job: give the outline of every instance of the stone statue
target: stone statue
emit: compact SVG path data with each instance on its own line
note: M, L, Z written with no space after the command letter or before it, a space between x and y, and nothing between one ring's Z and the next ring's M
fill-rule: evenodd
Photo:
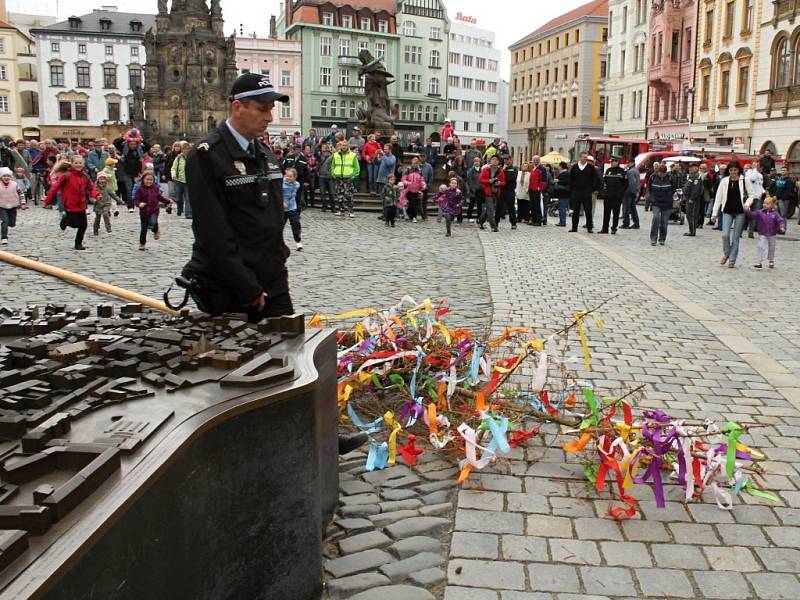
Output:
M188 37L190 46L189 53L189 62L198 62L199 60L198 48L196 31L196 27L193 23Z
M167 13L167 0L158 0L157 4L158 8L158 14L161 15L166 15Z
M159 125L157 120L153 119L150 124L151 133L154 135L158 135L159 131Z
M220 0L211 0L211 13L212 17L221 17L222 13L220 4Z
M152 27L145 32L144 39L145 52L147 57L155 57L156 53L156 39L152 29Z
M226 62L229 64L236 64L236 50L235 33L232 33L229 37L226 42Z
M199 86L195 84L192 84L188 92L190 116L190 120L195 120L200 118L200 112L202 99L200 93Z
M180 118L176 113L172 118L172 132L175 133L179 133L180 131Z
M394 82L393 74L387 72L380 60L373 57L369 50L360 50L358 57L362 64L358 71L359 77L363 77L365 81L365 94L368 106L358 109L358 114L365 131L371 131L376 130L387 135L391 134L395 130L394 119L396 115L389 98L388 85Z
M133 94L132 113L130 116L131 120L134 124L143 120L144 118L144 94L143 89L139 86L134 90Z

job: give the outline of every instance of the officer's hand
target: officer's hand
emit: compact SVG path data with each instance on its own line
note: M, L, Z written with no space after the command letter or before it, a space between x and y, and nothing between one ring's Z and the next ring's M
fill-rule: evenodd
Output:
M252 306L259 312L260 312L264 309L266 301L266 293L261 292L257 298L249 304Z

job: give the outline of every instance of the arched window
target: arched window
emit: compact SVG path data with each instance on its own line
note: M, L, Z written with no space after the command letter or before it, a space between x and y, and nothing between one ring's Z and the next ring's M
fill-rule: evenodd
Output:
M793 85L800 85L800 35L795 39L793 51L794 68Z
M349 118L354 119L356 115L356 105L355 101L351 101L350 103L349 110Z
M336 100L331 100L330 103L330 116L335 118L337 116L337 112L338 104Z
M328 102L325 98L321 101L320 110L320 115L324 117L326 117L328 112Z
M434 49L430 51L430 59L429 66L435 68L440 68L440 52Z
M432 77L429 82L429 95L440 95L440 86L439 79L435 77Z
M770 151L774 155L778 154L776 145L771 141L765 141L761 147L760 154L764 154L766 151Z
M789 71L791 59L789 43L785 37L779 42L774 56L775 74L775 87L784 87L789 85Z
M416 24L412 21L406 21L403 26L403 34L406 36L416 36Z
M423 110L422 105L417 105L417 121L422 122L423 118Z
M430 123L431 119L431 108L429 105L425 107L425 121Z
M342 100L340 105L339 114L341 118L346 118L347 116L347 102L343 100Z
M795 141L790 147L786 157L786 163L790 174L797 176L800 171L800 141Z

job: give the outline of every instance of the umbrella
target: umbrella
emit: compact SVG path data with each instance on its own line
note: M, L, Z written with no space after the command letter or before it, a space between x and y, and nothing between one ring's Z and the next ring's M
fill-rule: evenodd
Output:
M565 162L569 163L569 158L563 155L557 151L554 150L541 157L541 162L555 166L561 162Z

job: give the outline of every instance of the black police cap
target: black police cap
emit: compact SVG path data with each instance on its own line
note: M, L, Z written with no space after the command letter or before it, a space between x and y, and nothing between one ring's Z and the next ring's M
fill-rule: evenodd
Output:
M289 102L289 96L276 91L268 77L253 73L247 73L239 76L235 81L231 89L230 100L242 100L250 98L265 102Z

